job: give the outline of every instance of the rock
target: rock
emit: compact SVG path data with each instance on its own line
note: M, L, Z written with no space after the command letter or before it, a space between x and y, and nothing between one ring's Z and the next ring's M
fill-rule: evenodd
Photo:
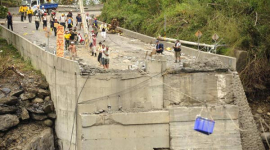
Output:
M261 136L262 140L266 141L266 138L269 142L270 138L270 132L263 132L265 133L261 133Z
M52 102L51 101L43 105L43 111L46 113L50 113L54 111L54 106Z
M6 134L4 132L0 132L0 137L2 137Z
M39 93L37 93L36 97L39 98L43 99L44 97L45 96Z
M0 100L0 104L14 105L18 103L18 98L13 96L9 97L1 98Z
M24 91L25 90L16 90L10 93L12 94L9 95L19 97Z
M50 96L46 96L44 100L47 101L51 101L51 100Z
M15 106L1 105L0 105L0 114L5 114L14 113L18 110L17 109Z
M53 121L49 119L47 119L43 121L44 125L49 126L47 127L51 127L53 125Z
M31 102L34 103L43 103L44 101L44 100L40 98L36 98Z
M99 113L103 113L104 111L105 110L101 109L100 108Z
M0 93L0 99L5 97L6 95L2 93Z
M270 112L267 112L267 115L270 116Z
M42 109L42 107L38 107L30 106L26 108L27 110L33 113L40 114L45 114L45 113Z
M230 104L234 102L234 99L232 98L228 98L226 99L226 98L222 100L227 104Z
M262 114L263 112L261 108L258 108L257 111L257 113Z
M30 115L33 120L37 120L40 121L44 120L48 118L47 115L42 114L38 114L32 113Z
M39 85L40 88L44 89L48 89L49 85L46 81L42 81Z
M52 112L52 113L47 114L48 117L52 119L56 119L56 114Z
M36 97L36 94L32 93L24 93L20 95L20 97L22 101L32 99Z
M268 96L267 99L268 102L270 102L270 96Z
M30 118L29 114L26 108L22 108L21 117L22 120L25 120Z
M4 115L0 115L0 123L1 121L0 126L0 131L6 131L10 128L16 126L18 123L19 125L19 120L17 116L15 115L8 114Z
M27 88L26 92L27 91L28 93L32 93L35 94L39 91L37 89L31 88Z
M50 94L50 92L48 90L40 89L38 90L38 94L45 96L49 96Z
M1 88L1 91L6 94L6 95L10 93L12 91L8 88Z

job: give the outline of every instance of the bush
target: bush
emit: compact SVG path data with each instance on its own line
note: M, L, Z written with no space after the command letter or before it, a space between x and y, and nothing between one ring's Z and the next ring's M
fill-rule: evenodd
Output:
M6 18L8 10L8 8L4 6L0 6L0 18Z

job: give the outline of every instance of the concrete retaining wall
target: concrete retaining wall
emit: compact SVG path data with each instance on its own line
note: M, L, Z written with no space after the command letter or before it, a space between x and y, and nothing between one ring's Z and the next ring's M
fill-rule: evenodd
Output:
M220 104L220 101L224 101L228 103L233 102L233 95L231 90L232 88L232 74L218 73L213 72L211 73L191 73L169 74L164 77L164 84L165 82L164 90L164 108L172 105L185 106L200 106L202 102L206 101L209 104ZM196 100L192 99L195 98Z
M222 55L214 54L206 52L196 50L196 49L191 48L184 46L182 46L182 53L185 53L185 55L188 55L197 57L198 60L202 60L208 58L218 57L222 62L230 67L234 70L236 70L236 58L232 57L230 57ZM147 43L150 43L155 44L156 38L145 35L129 30L119 27L117 28L123 31L123 35L127 37L135 38ZM165 48L167 47L171 47L171 48L175 45L172 43L170 43L162 41L161 43L163 43Z
M135 72L131 72L128 74L97 74L92 77L80 76L80 70L77 62L62 58L57 57L54 55L45 51L22 36L18 35L2 26L1 27L1 37L3 37L19 51L25 60L30 60L35 69L40 70L45 77L50 86L51 96L55 106L57 117L55 128L59 141L60 147L65 150L69 149L71 133L73 133L73 137L71 143L71 149L75 149L74 145L76 141L76 134L81 130L77 130L76 123L74 123L74 115L78 97L81 92L81 94L78 100L79 103L98 98L102 98L99 102L90 104L79 108L82 112L88 112L92 110L97 110L101 109L106 110L109 103L112 105L112 110L117 110L119 105L118 102L118 98L109 96L120 92L122 105L124 109L136 109L140 110L153 109L161 109L163 106L163 79L161 75L156 76L155 72L150 72L149 76L141 75ZM131 91L133 90L126 90L137 85L140 85L138 89ZM95 105L94 107L90 107L91 104ZM79 136L77 140L81 140ZM162 68L159 62L160 69ZM83 108L88 110L84 111ZM158 80L161 82L156 82Z

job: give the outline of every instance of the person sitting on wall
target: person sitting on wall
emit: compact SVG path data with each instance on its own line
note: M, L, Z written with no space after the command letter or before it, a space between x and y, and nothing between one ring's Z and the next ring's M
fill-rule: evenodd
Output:
M163 54L164 48L163 44L158 41L160 40L157 40L156 43L156 53L161 54Z

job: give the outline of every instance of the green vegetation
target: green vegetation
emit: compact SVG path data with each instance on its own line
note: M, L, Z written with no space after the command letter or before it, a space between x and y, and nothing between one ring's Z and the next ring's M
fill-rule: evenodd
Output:
M6 18L8 10L5 6L0 6L0 18Z
M20 71L25 72L31 72L33 71L38 74L42 74L38 71L34 70L34 69L32 66L30 61L24 61L20 54L12 45L8 44L6 40L1 38L0 39L0 73L8 67L14 66L14 67Z
M197 41L195 34L198 29L203 33L201 40L201 42L210 44L215 42L211 38L214 33L217 33L222 40L221 43L226 45L229 47L223 49L219 49L219 53L227 55L233 55L235 49L238 49L247 51L249 55L249 64L240 74L246 88L257 89L252 85L257 84L265 86L269 86L270 80L269 75L270 77L270 30L269 26L270 22L270 0L183 0L103 0L104 6L100 19L109 23L113 18L117 18L122 27L152 36L164 35L164 16L166 16L166 36L168 37L191 41Z

